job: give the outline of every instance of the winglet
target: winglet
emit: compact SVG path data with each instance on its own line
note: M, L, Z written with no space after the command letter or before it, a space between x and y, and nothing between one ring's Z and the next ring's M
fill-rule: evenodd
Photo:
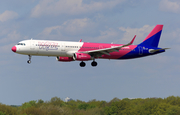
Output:
M131 42L123 46L127 46L133 44L134 41L136 37L136 34L133 39L132 38Z
M78 41L81 42L83 40L81 39Z
M136 34L130 43L131 45L133 43L136 37Z
M121 47L121 48L124 47L128 46L132 44L133 44L134 41L136 37L136 34L133 39L132 38L131 42L122 46Z

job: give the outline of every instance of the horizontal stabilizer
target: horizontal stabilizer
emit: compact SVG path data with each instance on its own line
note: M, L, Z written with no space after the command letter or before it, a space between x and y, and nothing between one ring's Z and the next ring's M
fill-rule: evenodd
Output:
M149 53L154 53L158 51L166 50L167 49L171 49L169 48L161 48L163 49L159 49L153 50L155 49L149 49Z

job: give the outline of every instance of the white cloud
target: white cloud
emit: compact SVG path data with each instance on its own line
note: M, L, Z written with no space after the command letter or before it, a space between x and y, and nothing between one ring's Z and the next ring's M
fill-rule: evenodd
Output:
M84 19L75 19L66 21L61 25L54 26L45 28L38 36L41 37L46 38L44 37L48 38L55 39L58 37L62 36L62 33L68 36L71 35L75 36L76 35L80 35L85 33L89 33L87 32L91 33L88 31L92 29L96 26L95 25L91 20L87 18L82 18Z
M43 30L43 32L39 33L46 36L52 34L50 33L54 30L59 34L61 34L60 30L63 28L60 26L55 26L51 27L48 27Z
M180 13L180 1L178 0L173 1L171 0L161 0L160 5L159 6L160 10L165 11L176 13Z
M175 28L177 29L170 30L165 33L162 34L163 40L159 43L162 43L161 47L163 45L165 47L170 47L171 49L169 50L174 49L172 50L175 54L175 52L180 52L180 46L179 48L180 41L179 37L180 39L180 28Z
M125 32L122 39L120 40L128 42L129 41L134 37L135 34L137 37L135 41L138 42L138 43L143 41L144 38L145 40L145 38L151 31L155 26L144 25L142 28L128 28L130 27L127 28L121 27L118 29Z
M7 44L3 46L0 46L1 51L0 52L3 53L7 53L11 52L11 48L16 44Z
M90 4L87 4L83 3L83 0L41 0L38 5L37 5L32 9L31 16L34 17L38 17L42 15L51 15L68 14L74 15L78 14L87 13L91 12L98 11L105 9L110 9L117 5L121 3L126 0L113 0L106 2L90 2Z
M54 39L61 38L61 40L72 39L69 37L73 37L73 40L76 36L77 37L80 39L83 35L83 39L86 39L87 41L110 42L108 41L112 42L118 38L120 37L120 30L119 32L118 28L112 28L106 27L106 29L104 30L97 30L98 24L94 22L88 18L84 18L82 19L74 19L65 21L63 24L55 26L45 28L38 36L38 38L47 39ZM96 35L98 36L93 36Z
M0 39L0 43L4 43L9 42L16 41L21 39L21 35L16 31L15 30L9 33L6 34L8 35L4 38Z
M78 38L84 35L84 39L92 41L91 40L94 39L93 41L100 42L106 42L123 43L127 43L135 36L133 35L137 35L136 43L137 41L138 43L142 42L145 38L151 31L155 26L152 26L146 25L141 28L127 28L121 27L117 29L116 28L112 28L106 27L106 30L96 30L97 24L96 24L89 19L88 18L85 18L81 19L76 19L65 21L63 24L55 26L45 28L38 36L38 38L45 39L57 39L61 38L61 40L65 40L68 39L73 36L74 39L77 35L78 37ZM95 30L97 35L98 32L99 36L96 36L92 37L90 33L90 35L88 34ZM122 36L122 32L126 32L123 34Z
M108 29L104 31L100 31L100 36L97 37L97 40L102 41L100 42L107 40L108 39L112 41L114 41L114 39L116 39L120 36L118 30L112 28L108 28Z
M89 19L87 18L83 18L85 19L79 19L69 20L63 23L63 25L62 25L66 32L71 33L69 34L74 34L75 35L77 33L83 33L88 30L94 27L95 26L94 22L93 22Z
M18 17L18 14L17 13L13 11L7 11L9 10L5 11L4 13L0 14L0 21L3 22L14 19Z
M180 38L179 40L180 36L180 28L177 28L176 30L170 33L169 32L169 36L171 36L171 38L175 38L173 39L177 38L176 41L176 42L180 42Z

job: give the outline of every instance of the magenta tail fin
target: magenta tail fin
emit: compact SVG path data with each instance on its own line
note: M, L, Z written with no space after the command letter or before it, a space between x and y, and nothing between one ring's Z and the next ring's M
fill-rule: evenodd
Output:
M138 45L150 46L154 47L158 47L159 42L161 34L163 27L163 25L156 25L154 28L144 40L141 44Z

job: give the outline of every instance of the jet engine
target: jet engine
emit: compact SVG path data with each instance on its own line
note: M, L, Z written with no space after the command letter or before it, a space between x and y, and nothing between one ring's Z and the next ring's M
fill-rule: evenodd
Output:
M56 60L59 61L68 62L73 61L75 60L71 57L56 57Z
M74 61L75 60L84 61L92 60L92 58L89 54L81 53L75 53L73 56Z

